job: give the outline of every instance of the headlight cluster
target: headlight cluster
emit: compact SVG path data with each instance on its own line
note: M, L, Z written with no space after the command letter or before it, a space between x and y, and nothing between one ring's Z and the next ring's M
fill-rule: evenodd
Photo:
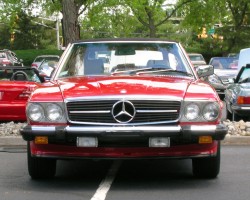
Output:
M29 119L36 122L61 122L59 123L65 122L65 117L64 110L62 104L63 103L29 103L26 109L26 114Z
M220 112L220 108L217 102L207 102L203 101L205 102L185 102L184 105L184 111L182 121L216 121L219 116Z

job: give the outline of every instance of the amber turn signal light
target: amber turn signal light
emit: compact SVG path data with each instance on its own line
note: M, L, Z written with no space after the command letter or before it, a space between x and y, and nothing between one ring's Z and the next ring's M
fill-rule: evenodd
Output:
M35 139L35 144L48 144L48 137L46 136L36 136Z
M199 144L205 144L212 143L212 141L213 141L211 136L200 136L199 139Z

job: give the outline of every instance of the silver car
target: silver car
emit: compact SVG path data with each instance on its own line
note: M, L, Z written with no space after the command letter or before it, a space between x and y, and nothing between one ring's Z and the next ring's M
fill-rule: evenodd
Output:
M227 108L228 116L228 118L232 119L233 121L241 119L248 120L250 119L249 115L250 109L250 64L246 64L248 65L242 67L237 76L234 80L234 83L230 84L225 91L225 100Z

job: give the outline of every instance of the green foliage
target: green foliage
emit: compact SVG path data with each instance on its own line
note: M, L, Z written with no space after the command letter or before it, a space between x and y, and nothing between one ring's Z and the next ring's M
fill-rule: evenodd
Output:
M10 47L10 30L9 26L5 24L1 24L0 27L0 49L6 49Z
M116 1L100 1L98 4L94 3L90 5L89 9L86 15L82 21L81 28L82 29L81 38L104 38L125 37L131 37L131 33L135 33L138 24L135 18L131 16L130 9L121 5L119 6Z
M33 35L31 20L25 13L21 12L16 15L16 18L12 26L12 33L14 38L11 45L12 49L30 49L35 48L36 39L34 33Z
M31 64L36 57L40 55L57 55L62 56L60 55L64 52L63 51L54 49L48 49L36 50L32 49L30 50L18 50L14 51L19 59L23 59L24 65L27 66L31 66Z
M250 46L250 32L249 28L250 24L249 20L250 18L250 4L249 0L222 0L218 1L212 0L197 0L192 3L185 6L183 10L185 17L182 25L187 28L192 27L192 31L194 31L196 35L201 34L202 27L204 27L208 30L214 27L216 35L224 38L219 45L214 45L218 42L215 40L203 39L203 43L210 43L206 46L214 46L216 52L223 51L224 54L231 52L238 52L242 48ZM213 25L219 24L223 27L217 27Z
M180 41L189 52L198 52L210 56L210 54L221 55L230 52L238 52L241 48L250 47L250 0L176 0L177 4L170 6L167 1L163 0L73 0L79 8L79 12L83 11L83 8L87 8L83 13L78 20L81 27L81 39L90 38L138 37L149 37L153 36L173 40ZM41 23L38 18L32 18L30 14L33 9L37 7L42 8L42 16L51 16L56 14L62 10L62 6L63 0L43 1L45 0L2 0L0 10L0 32L1 36L0 41L0 48L31 49L29 48L52 49L56 47L56 35L55 30L38 25L34 21ZM216 34L223 37L224 40L212 39L210 35L206 38L198 40L197 35L201 33L203 26L207 30L214 28ZM174 16L183 17L183 21L175 26L169 18L174 14ZM15 41L10 47L10 34L15 30ZM46 26L55 27L54 22L46 22ZM213 27L216 24L222 24L224 27ZM20 17L18 22L15 16L21 16L22 12L24 17Z

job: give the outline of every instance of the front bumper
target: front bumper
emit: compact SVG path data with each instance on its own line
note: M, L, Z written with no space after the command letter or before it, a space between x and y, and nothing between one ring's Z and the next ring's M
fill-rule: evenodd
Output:
M227 127L222 124L218 125L182 126L141 126L133 127L129 126L124 127L98 126L91 127L71 126L60 127L50 126L32 126L28 125L21 129L21 133L24 139L30 142L32 156L39 157L43 157L61 159L113 159L150 158L184 158L205 157L216 156L218 145L218 140L223 140L227 132ZM89 136L98 138L98 147L76 147L76 137ZM170 137L170 147L149 147L148 143L149 137ZM212 136L214 142L206 144L198 144L198 136L207 136ZM49 142L48 144L35 144L34 141L35 136L48 136Z
M166 126L107 126L32 126L28 125L21 129L20 131L24 140L29 141L34 140L35 136L47 136L56 140L61 141L65 140L68 138L74 138L83 136L88 137L107 138L112 137L120 138L118 137L135 138L162 137L178 138L189 139L196 138L200 136L211 136L215 140L222 140L224 139L228 129L224 124L219 124L217 125L196 125L182 126L178 125Z
M241 116L249 116L250 106L250 105L233 105L231 106L232 112L236 113Z

